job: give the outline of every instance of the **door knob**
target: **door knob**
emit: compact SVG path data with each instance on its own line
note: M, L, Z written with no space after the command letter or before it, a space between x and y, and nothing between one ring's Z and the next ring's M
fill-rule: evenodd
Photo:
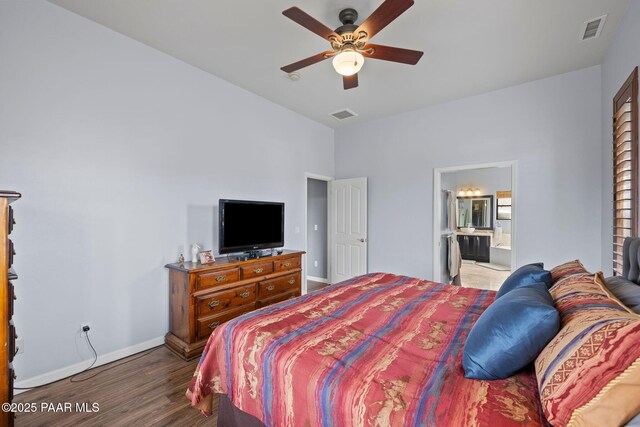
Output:
M366 238L361 238L357 240L360 242L364 243L368 240Z

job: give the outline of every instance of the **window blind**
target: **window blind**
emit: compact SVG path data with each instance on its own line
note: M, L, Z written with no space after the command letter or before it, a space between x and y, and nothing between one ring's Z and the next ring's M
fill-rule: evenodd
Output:
M623 261L623 242L626 237L637 237L638 225L638 96L637 66L613 99L613 105L613 260L613 269L614 275L622 275Z

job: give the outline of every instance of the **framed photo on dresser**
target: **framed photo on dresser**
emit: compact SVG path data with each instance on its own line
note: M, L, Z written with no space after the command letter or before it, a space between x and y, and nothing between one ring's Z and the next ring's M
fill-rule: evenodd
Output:
M199 259L201 264L210 264L215 263L215 258L213 255L211 250L207 250L209 251L203 251L199 253Z

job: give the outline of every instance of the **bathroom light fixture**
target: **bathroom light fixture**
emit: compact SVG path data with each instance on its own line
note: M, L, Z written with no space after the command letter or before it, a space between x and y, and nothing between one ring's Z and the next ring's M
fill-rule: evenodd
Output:
M458 196L460 197L465 197L478 196L482 195L480 189L476 187L477 188L461 188L458 192Z

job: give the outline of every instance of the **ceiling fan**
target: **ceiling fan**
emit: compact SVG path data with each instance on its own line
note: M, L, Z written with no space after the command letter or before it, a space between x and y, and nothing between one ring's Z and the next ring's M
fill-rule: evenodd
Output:
M344 25L332 30L297 7L289 8L281 13L287 17L330 42L332 50L323 52L280 68L283 72L290 73L332 57L335 70L343 76L343 85L345 90L358 87L358 73L363 65L365 57L414 65L419 61L424 52L368 43L374 36L414 4L414 0L386 0L363 22L359 25L354 24L358 16L356 9L349 8L342 10L339 14L339 20Z

